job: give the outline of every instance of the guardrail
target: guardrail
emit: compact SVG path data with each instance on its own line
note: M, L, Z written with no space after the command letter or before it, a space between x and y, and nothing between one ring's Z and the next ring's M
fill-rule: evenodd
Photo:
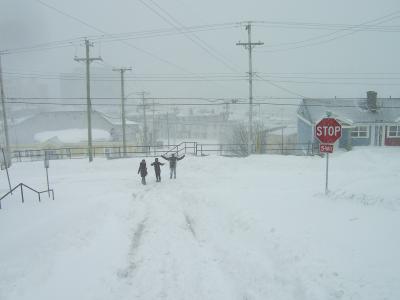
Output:
M13 188L7 193L0 198L0 209L2 209L1 203L1 199L2 200L13 192L17 189L20 188L22 203L24 203L24 198L23 187L24 187L34 192L38 195L39 202L41 202L41 196L39 196L43 193L48 193L50 198L50 191L52 194L52 198L54 201L54 193L53 189L49 189L44 191L38 191L28 186L23 183L19 183L18 185Z

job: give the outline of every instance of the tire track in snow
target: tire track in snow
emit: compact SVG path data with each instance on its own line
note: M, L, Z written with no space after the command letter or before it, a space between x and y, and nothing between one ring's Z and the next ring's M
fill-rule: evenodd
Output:
M133 235L128 255L129 259L128 262L128 266L124 269L119 271L118 273L118 277L123 278L127 278L131 276L134 271L137 267L137 262L135 258L135 255L140 245L145 228L146 227L147 217L141 221L136 228L133 234Z
M152 186L150 187L145 187L145 189L138 193L132 193L132 199L135 201L134 204L140 204L145 206L140 209L140 208L139 205L133 205L132 209L131 218L135 220L135 214L140 212L140 210L144 210L145 211L141 213L145 215L141 217L141 221L135 225L132 231L132 236L128 254L128 265L121 270L117 272L117 276L122 279L132 277L133 273L138 266L138 262L136 258L136 254L141 244L148 220L149 212L149 208L148 204L144 201L146 194L156 187Z
M218 260L213 254L212 248L206 247L203 242L198 239L196 220L193 216L199 204L199 200L193 199L193 195L182 193L182 184L176 181L172 181L167 184L157 184L138 193L135 197L135 210L139 206L147 212L140 215L146 217L142 230L137 224L135 230L140 238L133 254L133 263L125 269L124 275L129 279L129 287L126 294L131 299L238 299L233 283L220 268ZM194 206L190 203L195 202Z
M194 220L186 213L184 213L185 220L186 222L187 228L191 233L196 240L197 240L196 232L194 228Z

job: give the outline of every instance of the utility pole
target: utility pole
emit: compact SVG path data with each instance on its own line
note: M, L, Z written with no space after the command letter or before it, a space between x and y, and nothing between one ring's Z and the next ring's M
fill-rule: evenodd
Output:
M167 133L168 143L168 147L170 144L170 134L169 119L169 114L167 110L167 116L166 114L167 120Z
M146 92L144 91L140 93L142 97L143 115L144 128L143 126L144 135L143 144L146 148L146 153L147 151L148 142L147 139L147 124L146 109L145 98Z
M75 57L74 60L79 62L81 61L85 61L86 65L86 79L87 101L87 108L88 130L88 148L89 162L93 162L92 143L92 137L91 116L91 110L92 110L91 106L90 85L90 63L94 61L101 61L102 57L90 58L90 48L88 48L93 46L93 44L87 39L85 39L86 56L85 58L81 58Z
M1 52L0 55L0 90L2 106L2 110L3 124L5 141L6 153L7 153L5 162L3 162L9 166L10 166L11 162L11 157L9 141L8 126L7 116L5 104L5 96L4 89L2 72L1 57Z
M245 26L245 28L248 32L248 41L247 43L239 42L235 45L244 46L244 48L248 50L249 60L249 115L249 123L248 146L248 155L250 155L251 154L253 138L253 120L252 122L253 116L253 91L252 82L253 78L252 63L252 50L255 46L259 45L263 45L264 43L259 41L259 42L252 43L251 36L251 26L252 26L251 22L247 22L249 23Z
M154 147L156 143L155 142L155 103L153 98L152 103L152 144Z
M121 111L122 127L122 132L123 152L123 156L125 157L127 156L126 139L126 127L125 108L125 100L124 81L124 75L125 71L130 71L133 69L130 67L128 68L113 68L113 71L117 71L120 72L121 84L121 107L122 113Z

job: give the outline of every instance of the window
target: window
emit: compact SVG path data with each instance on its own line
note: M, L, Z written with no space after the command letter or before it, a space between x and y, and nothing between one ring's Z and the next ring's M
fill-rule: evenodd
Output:
M388 135L388 137L400 137L400 126L389 126Z
M366 126L356 126L352 131L351 136L355 138L367 138L369 136L368 133L368 127Z

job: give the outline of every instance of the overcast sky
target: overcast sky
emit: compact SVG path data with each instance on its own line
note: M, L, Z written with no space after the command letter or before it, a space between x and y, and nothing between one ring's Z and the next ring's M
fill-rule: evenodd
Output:
M112 0L68 0L0 0L0 49L5 50L57 41L71 40L70 46L51 49L8 54L1 57L5 79L11 80L19 74L38 74L38 80L50 85L50 96L58 96L59 80L44 78L75 70L80 65L72 58L84 55L83 37L89 36L96 41L91 51L93 56L101 56L105 62L92 64L93 68L103 68L112 75L111 67L131 66L134 71L127 75L127 94L147 89L154 97L248 97L248 84L245 78L248 67L248 53L242 46L236 46L237 41L247 42L247 31L236 22L255 21L252 27L253 41L263 41L265 45L256 47L253 54L254 71L263 78L283 88L279 88L266 81L254 81L254 97L364 97L367 90L376 90L381 97L399 97L400 69L400 2L396 0L249 0L245 1L227 0ZM115 34L163 29L173 29L173 22L175 27L209 25L209 30L186 34L171 34L171 30L153 36L131 39L133 35L122 35L124 42L97 38L103 33ZM187 81L144 81L137 78L144 74L154 80L154 76L162 74L176 74ZM352 25L364 24L363 30L343 30L347 27L338 24ZM314 24L293 26L292 22ZM213 79L204 83L199 79Z

